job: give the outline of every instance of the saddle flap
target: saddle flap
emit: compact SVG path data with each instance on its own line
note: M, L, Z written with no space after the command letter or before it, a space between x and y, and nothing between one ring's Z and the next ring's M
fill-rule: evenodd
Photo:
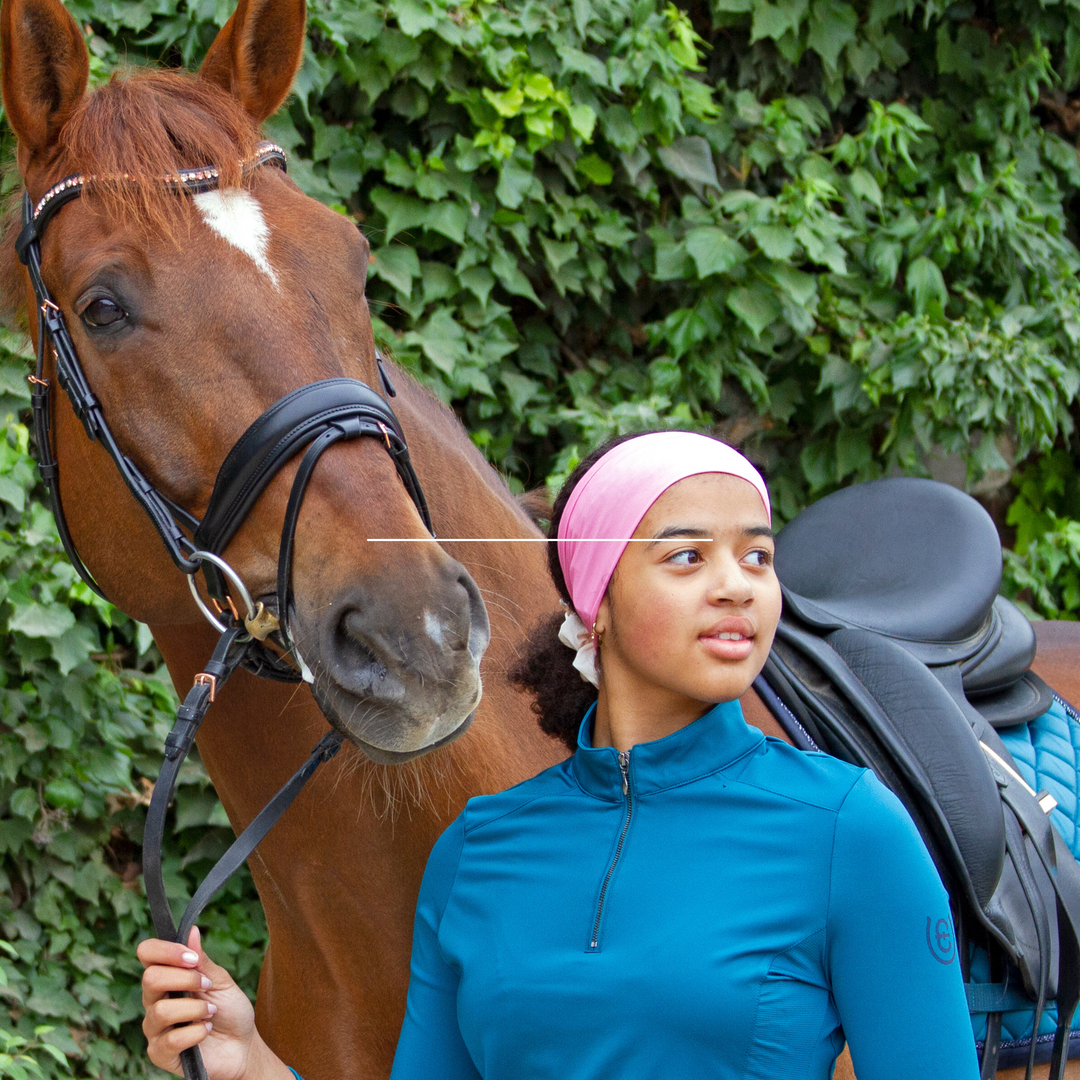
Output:
M949 485L916 478L892 478L852 486L829 495L802 512L777 535L776 566L788 607L807 623L822 629L852 626L909 642L945 645L970 642L969 652L979 647L1001 580L1001 546L994 523L976 500Z
M828 634L827 641L879 705L881 714L864 718L893 749L899 765L931 795L927 812L936 813L947 831L979 909L985 909L997 887L1005 861L1005 825L997 785L971 726L944 686L923 665L898 644L864 630L844 629Z

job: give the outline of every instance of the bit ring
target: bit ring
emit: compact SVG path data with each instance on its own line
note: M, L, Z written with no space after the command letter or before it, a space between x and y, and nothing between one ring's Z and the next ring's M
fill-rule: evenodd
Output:
M211 552L196 550L187 555L191 562L209 561L220 570L236 589L245 606L248 619L255 619L256 609L250 593L236 571L221 557ZM198 591L194 573L187 576L189 588L196 603L200 610L214 628L223 634L227 628L206 604Z

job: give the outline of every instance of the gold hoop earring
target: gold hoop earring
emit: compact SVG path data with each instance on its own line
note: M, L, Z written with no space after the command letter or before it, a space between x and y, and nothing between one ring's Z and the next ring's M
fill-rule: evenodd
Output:
M592 627L592 634L596 642L598 648L602 646L602 632L598 631L594 620Z

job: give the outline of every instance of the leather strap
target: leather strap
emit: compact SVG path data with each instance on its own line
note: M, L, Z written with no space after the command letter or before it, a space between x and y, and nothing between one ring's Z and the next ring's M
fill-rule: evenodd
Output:
M237 643L243 629L232 627L222 635L204 672L209 678L195 682L178 710L177 718L165 744L165 760L154 787L144 829L143 856L143 872L148 903L158 936L175 940L175 929L165 887L161 860L167 807L171 801L179 771L188 754L211 702L239 663L244 649Z
M34 239L20 252L28 270L38 303L39 319L37 380L43 379L45 349L49 344L54 351L57 382L67 395L76 414L91 441L98 441L108 453L129 490L149 517L175 564L186 574L195 573L199 566L186 557L192 546L176 523L164 500L132 461L122 452L104 418L98 401L91 389L79 361L62 313L51 297L41 275L39 243ZM65 547L79 573L96 592L101 592L75 551L60 504L55 464L50 451L43 451L40 447L49 446L49 404L46 387L39 382L36 386L44 393L35 411L35 433L43 434L38 453L48 454L51 477L42 476L49 484L50 494ZM33 217L29 195L24 193L23 219L29 225Z
M319 765L333 758L340 749L344 736L339 731L330 730L313 749L308 759L294 774L235 840L204 880L186 908L173 939L182 942L186 942L191 929L210 900L244 862L293 802Z
M288 629L291 613L291 568L296 528L304 496L312 473L321 454L336 442L349 436L344 428L336 424L323 431L309 447L302 460L294 481L285 515L279 548L277 589L281 622L285 630L286 637L292 644Z
M260 495L284 464L335 422L348 423L348 437L367 435L384 442L427 528L431 531L430 516L411 466L407 446L397 418L386 402L365 384L353 379L339 378L306 385L286 395L255 420L232 448L219 470L207 512L193 539L198 547L217 553L223 551Z
M245 646L237 647L242 628L232 627L222 635L204 672L205 680L197 680L179 708L174 726L166 740L164 763L154 786L144 828L142 863L145 889L157 937L178 941L163 876L162 857L166 812L172 797L178 775L211 702L240 662ZM202 1058L197 1047L180 1053L185 1080L207 1080Z
M810 735L805 724L780 698L762 675L754 681L753 687L774 718L796 747L805 751L816 751L820 749Z
M183 912L179 927L174 923L164 881L162 859L165 819L177 778L212 701L239 664L250 643L242 639L242 630L233 626L222 635L208 664L178 710L176 722L166 741L164 763L153 789L144 831L143 864L144 883L156 933L162 939L186 943L191 929L210 900L247 858L291 804L322 762L332 759L341 747L344 735L333 730L324 735L305 762L237 838L208 874ZM206 1080L205 1069L197 1047L180 1054L186 1080Z

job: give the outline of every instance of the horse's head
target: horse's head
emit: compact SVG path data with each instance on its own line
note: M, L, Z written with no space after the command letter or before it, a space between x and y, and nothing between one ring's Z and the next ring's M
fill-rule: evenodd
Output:
M373 335L364 294L369 244L350 221L307 197L278 169L264 168L242 178L240 164L254 153L260 124L284 100L300 61L304 37L304 0L244 0L218 36L198 74L151 71L86 92L89 60L80 28L57 0L4 0L0 14L3 102L18 141L18 166L32 200L72 173L95 177L83 195L57 212L42 240L42 277L62 310L90 384L122 449L165 497L198 516L205 512L220 463L245 429L274 402L301 385L343 375L378 386ZM377 761L402 761L454 737L465 728L480 696L479 661L489 638L487 616L472 577L433 542L367 544L369 536L424 541L429 537L385 450L370 438L334 445L319 461L299 515L293 570L293 635L321 707L331 721ZM177 624L198 618L185 584L104 452L90 441L60 395L54 405L54 440L62 499L76 545L107 594L132 616L151 623ZM271 482L224 553L257 598L274 596L279 537L296 460ZM222 173L220 189L193 196L170 191L161 178L211 164ZM27 278L14 287L26 297Z

